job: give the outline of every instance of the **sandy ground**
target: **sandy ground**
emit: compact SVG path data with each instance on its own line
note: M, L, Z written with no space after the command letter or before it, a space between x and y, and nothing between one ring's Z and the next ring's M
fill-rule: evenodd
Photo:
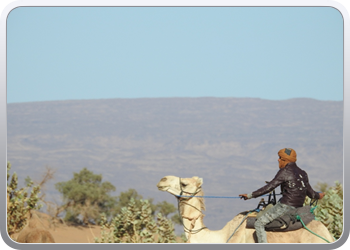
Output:
M71 226L64 223L58 223L55 225L53 225L49 215L43 213L35 212L39 216L39 221L36 222L37 228L44 229L51 233L56 243L95 243L95 238L101 238L101 230L100 226L95 225L83 226ZM177 238L178 242L183 242L181 238ZM13 235L13 239L17 238L18 234Z
M45 214L36 212L40 220L40 228L48 230L52 235L56 243L95 243L95 237L101 238L101 231L100 226L90 225L92 226L70 226L66 224L62 223L58 223L54 226L51 222L49 216ZM16 234L12 237L15 239L17 238L18 234Z

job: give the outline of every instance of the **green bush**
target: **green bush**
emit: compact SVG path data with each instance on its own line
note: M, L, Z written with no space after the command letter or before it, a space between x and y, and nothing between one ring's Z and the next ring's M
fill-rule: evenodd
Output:
M339 239L342 233L343 229L343 186L339 182L335 182L335 186L328 188L325 192L324 198L318 201L317 208L314 210L315 218L320 221L324 224L335 239ZM307 197L305 203L308 204L310 203L310 198Z
M174 226L172 222L158 213L155 220L152 214L151 204L146 200L140 200L137 204L134 199L131 199L127 207L123 207L120 213L116 216L108 223L105 216L101 216L101 238L96 238L95 243L176 243L176 236L174 232Z
M41 205L38 205L39 198L38 195L40 192L40 186L34 186L33 181L27 181L27 186L22 188L18 189L18 178L16 173L13 173L11 180L9 182L10 176L9 172L11 168L11 165L8 161L7 166L7 228L9 236L12 237L12 235L22 230L25 225L26 225L29 218L30 211L34 209L40 209ZM28 193L31 188L30 196Z

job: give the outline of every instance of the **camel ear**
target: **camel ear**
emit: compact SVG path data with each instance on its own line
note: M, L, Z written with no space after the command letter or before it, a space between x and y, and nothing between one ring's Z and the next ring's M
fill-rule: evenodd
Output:
M196 182L197 187L200 187L203 183L203 179L198 177L199 176L193 176L192 178L197 181Z
M202 186L203 182L203 178L198 178L197 183L197 184L198 187Z

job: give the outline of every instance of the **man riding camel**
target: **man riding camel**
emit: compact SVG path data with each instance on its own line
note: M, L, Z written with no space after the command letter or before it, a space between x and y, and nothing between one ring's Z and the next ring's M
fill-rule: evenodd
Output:
M309 183L308 177L307 173L296 165L297 156L295 150L289 148L285 148L278 152L279 157L278 161L280 170L277 173L273 180L263 187L249 194L240 194L239 196L245 200L252 198L256 198L262 195L269 193L277 187L281 185L282 197L272 208L266 211L266 213L256 220L254 225L259 243L267 243L265 227L268 223L281 216L290 209L302 207L306 196L310 197L312 199L322 199L326 193L318 193L313 190Z

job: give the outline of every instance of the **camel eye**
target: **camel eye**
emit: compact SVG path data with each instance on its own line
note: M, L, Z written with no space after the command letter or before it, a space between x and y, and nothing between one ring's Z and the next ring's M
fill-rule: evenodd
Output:
M182 183L181 184L182 187L185 187L189 184Z

